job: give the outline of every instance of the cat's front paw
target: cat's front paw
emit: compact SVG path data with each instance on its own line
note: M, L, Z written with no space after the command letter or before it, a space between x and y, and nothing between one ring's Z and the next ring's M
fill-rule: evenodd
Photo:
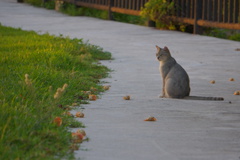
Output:
M163 95L159 95L159 98L165 98L165 96Z

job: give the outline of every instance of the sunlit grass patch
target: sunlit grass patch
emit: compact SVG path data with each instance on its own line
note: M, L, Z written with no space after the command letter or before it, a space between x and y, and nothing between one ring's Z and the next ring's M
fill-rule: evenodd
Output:
M70 152L69 148L71 144L71 133L68 132L68 127L83 127L83 124L77 122L70 116L63 114L68 107L65 107L74 103L81 104L83 100L81 97L82 91L89 91L92 87L97 88L97 94L103 91L102 86L98 83L100 78L104 78L108 75L109 69L95 62L102 60L110 59L112 55L108 52L104 52L102 48L85 43L80 39L72 39L60 36L58 37L47 34L39 35L32 31L24 31L7 27L0 26L0 83L0 159L61 159L63 158L70 159L74 156ZM61 117L63 123L59 126L53 123L55 117Z

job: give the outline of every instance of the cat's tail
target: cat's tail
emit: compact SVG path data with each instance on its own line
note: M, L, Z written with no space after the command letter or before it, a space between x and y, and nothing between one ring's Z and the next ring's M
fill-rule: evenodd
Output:
M218 101L222 101L225 99L222 97L208 97L194 96L187 96L185 97L184 98L184 99L191 100L203 100Z

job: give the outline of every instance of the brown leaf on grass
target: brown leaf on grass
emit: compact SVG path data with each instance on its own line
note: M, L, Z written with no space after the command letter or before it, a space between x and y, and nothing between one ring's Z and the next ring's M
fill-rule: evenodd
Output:
M89 95L89 100L93 101L97 100L97 96L95 95Z
M61 117L55 117L54 121L52 122L58 126L61 126L62 125L62 121Z
M86 135L86 134L85 130L81 129L79 129L75 132L77 133L81 133L83 136L84 138Z
M81 133L73 132L72 135L72 141L75 143L81 143L84 137Z

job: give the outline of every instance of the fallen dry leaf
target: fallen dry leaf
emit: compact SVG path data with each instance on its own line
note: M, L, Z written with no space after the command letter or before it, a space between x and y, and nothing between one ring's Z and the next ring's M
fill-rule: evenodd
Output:
M103 86L104 91L105 90L110 90L108 89L112 86L109 85L105 85L107 86Z
M209 82L212 84L215 84L215 80L213 80Z
M97 96L95 95L89 95L89 100L93 101L97 100Z
M79 129L75 132L77 133L81 133L83 136L84 138L86 136L86 132L82 129Z
M236 48L235 51L240 51L240 48Z
M151 116L146 119L143 121L154 121L158 120L154 117Z
M234 95L240 95L240 91L238 91L240 90L236 91L235 90Z
M80 112L78 112L74 115L76 115L76 117L83 118L84 117L84 113Z
M126 96L124 96L123 99L126 100L130 100L130 96L128 95Z

